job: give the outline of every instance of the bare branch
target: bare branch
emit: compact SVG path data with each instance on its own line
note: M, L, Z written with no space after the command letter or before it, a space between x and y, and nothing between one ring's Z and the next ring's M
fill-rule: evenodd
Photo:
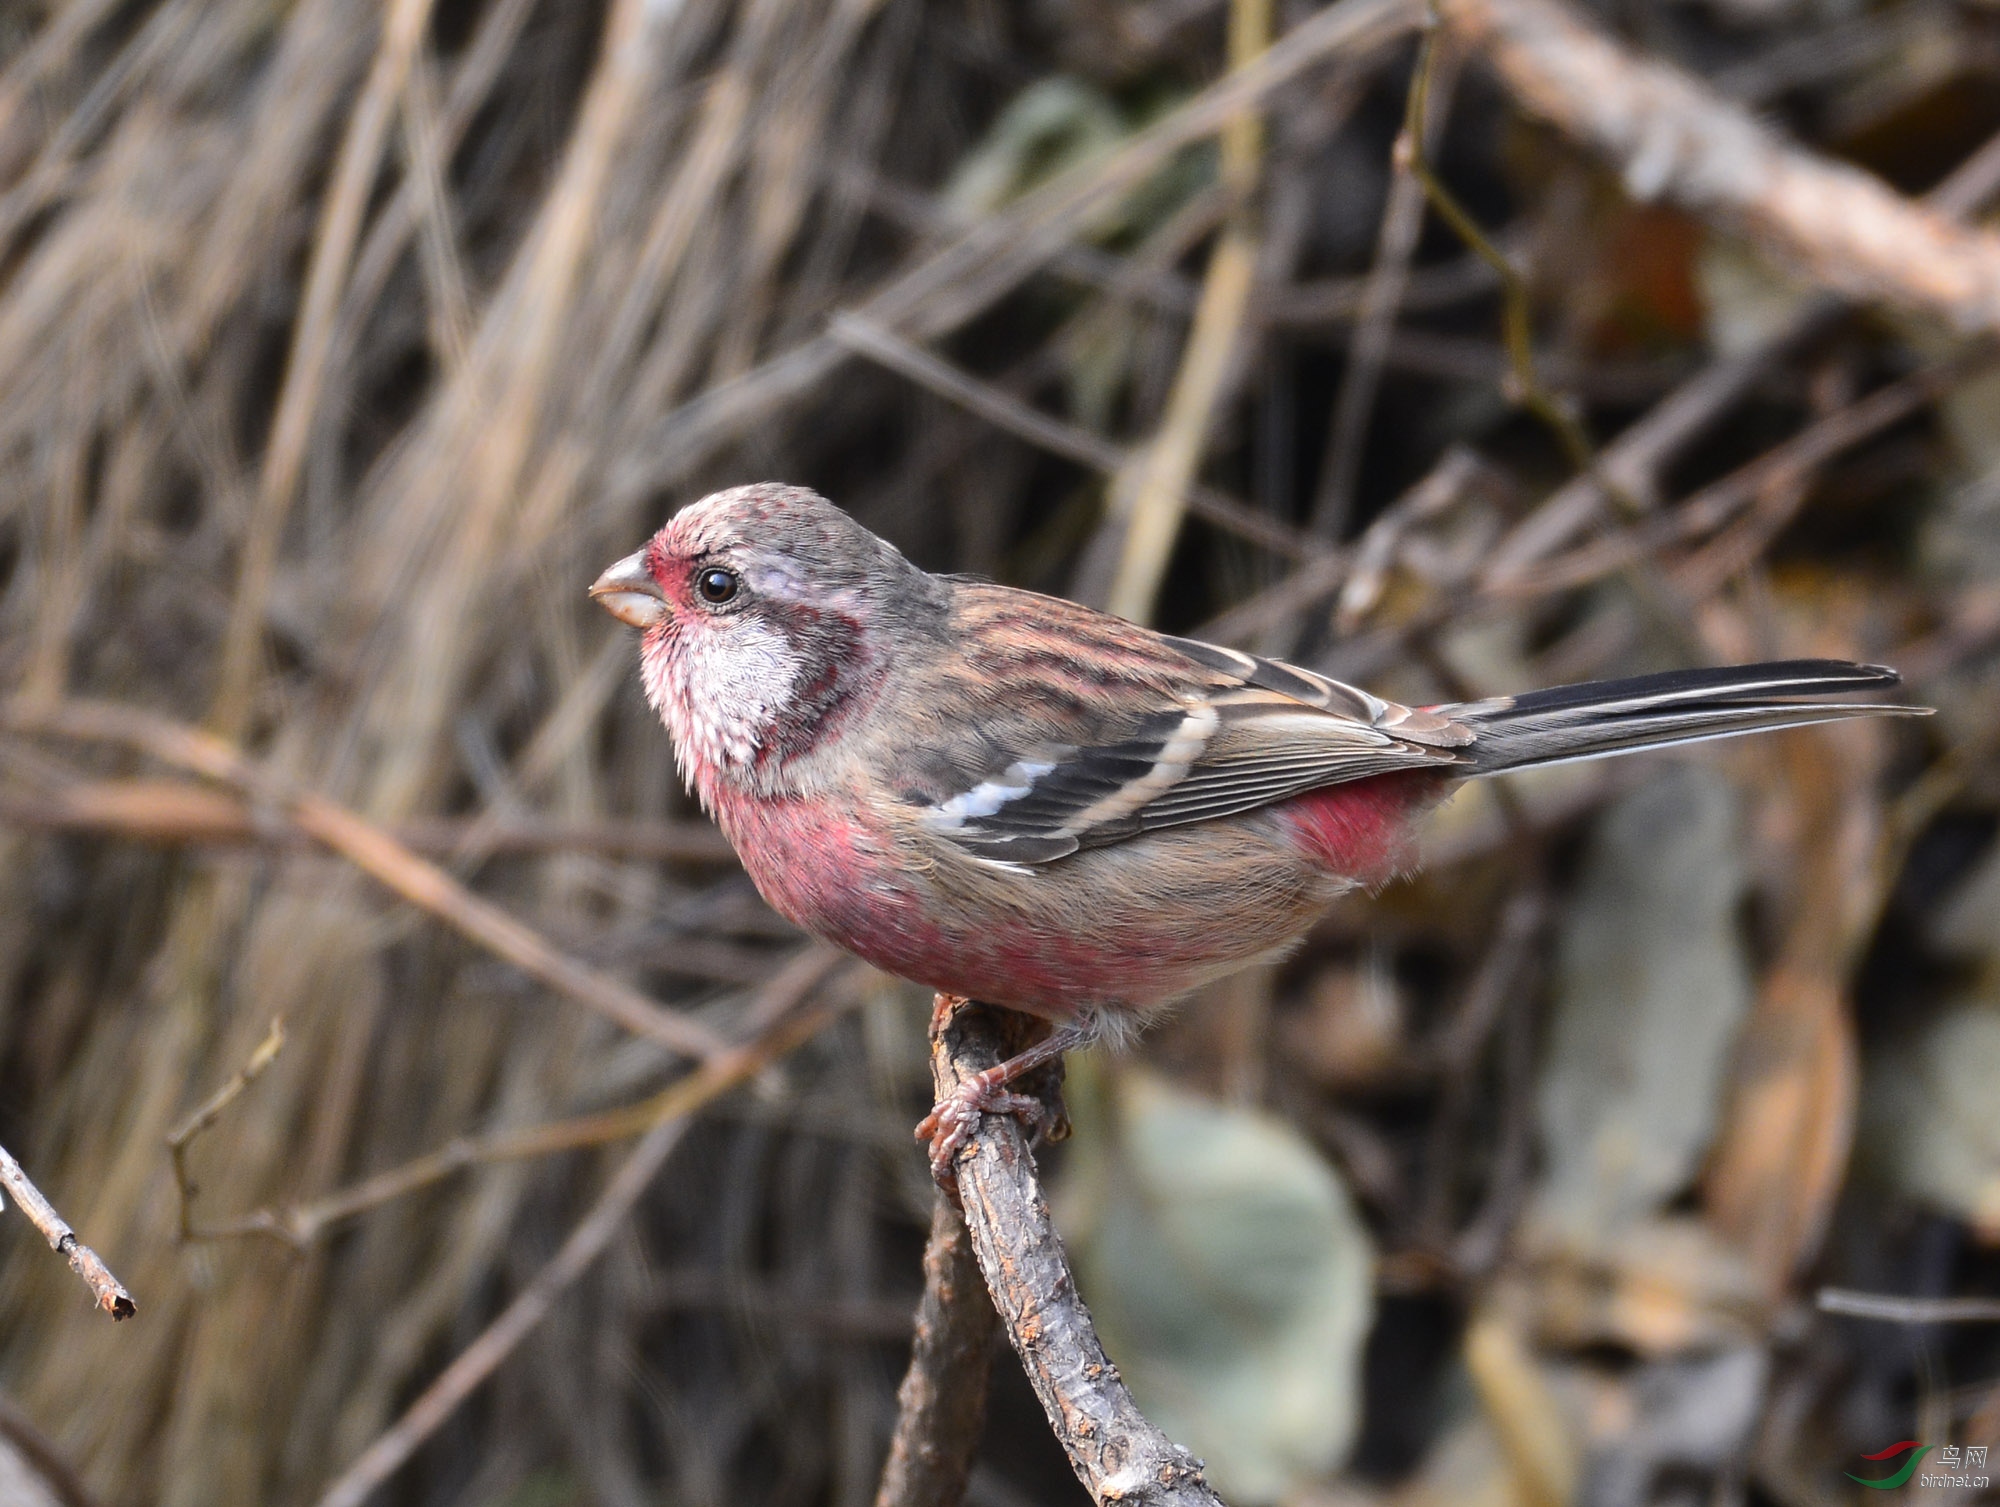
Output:
M239 1071L208 1099L168 1133L167 1139L180 1200L179 1215L180 1236L184 1241L202 1238L192 1223L192 1203L198 1189L191 1176L187 1162L187 1151L194 1138L213 1125L227 1107L276 1060L285 1040L282 1019L274 1018L266 1036Z
M1825 286L1855 298L1889 303L1940 317L1963 332L2000 330L2000 236L1964 228L1897 193L1867 173L1783 141L1739 106L1706 85L1666 65L1637 57L1556 0L1440 0L1440 12L1453 30L1482 52L1525 107L1610 159L1635 199L1670 199L1698 215L1744 231Z
M1099 1342L1051 1220L1025 1136L1012 1117L985 1115L956 1166L965 1219L978 1262L1008 1335L1072 1467L1096 1501L1128 1507L1223 1507L1203 1479L1200 1463L1145 1419ZM933 1038L932 1063L935 1090L941 1100L964 1080L1010 1056L1003 1013L974 1003L950 1012Z
M44 1195L34 1185L11 1154L0 1147L0 1187L13 1197L16 1204L90 1289L97 1306L117 1321L135 1316L137 1308L131 1296L94 1251L82 1243Z
M932 1227L924 1258L925 1288L916 1319L910 1365L898 1393L899 1413L875 1507L955 1507L963 1498L983 1430L993 1350L999 1331L998 1316L980 1275L963 1216L940 1194L934 1207Z

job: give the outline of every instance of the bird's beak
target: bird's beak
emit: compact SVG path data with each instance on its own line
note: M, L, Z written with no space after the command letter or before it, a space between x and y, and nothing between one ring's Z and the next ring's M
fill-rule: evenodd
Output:
M590 595L611 614L630 626L648 628L664 620L672 610L664 594L645 563L645 553L643 549L618 561L602 573L590 588Z

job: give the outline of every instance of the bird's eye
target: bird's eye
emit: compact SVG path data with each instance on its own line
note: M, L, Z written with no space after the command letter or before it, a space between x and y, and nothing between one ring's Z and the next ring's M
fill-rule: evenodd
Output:
M709 568L700 572L695 583L697 592L703 601L712 605L720 605L729 601L736 595L739 588L739 580L734 572L720 568Z

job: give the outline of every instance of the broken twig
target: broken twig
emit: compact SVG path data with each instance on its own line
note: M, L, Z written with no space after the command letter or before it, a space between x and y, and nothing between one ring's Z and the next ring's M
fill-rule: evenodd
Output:
M34 1185L11 1154L0 1148L0 1187L5 1189L22 1211L90 1289L97 1306L117 1321L135 1316L137 1308L128 1290L120 1283L97 1254L82 1243L44 1195Z

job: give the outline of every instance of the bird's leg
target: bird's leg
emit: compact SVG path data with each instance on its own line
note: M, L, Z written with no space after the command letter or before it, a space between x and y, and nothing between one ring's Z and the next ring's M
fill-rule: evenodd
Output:
M982 1113L1012 1114L1021 1119L1031 1135L1045 1130L1067 1132L1059 1109L1052 1126L1048 1108L1039 1097L1012 1092L1009 1086L1076 1048L1089 1043L1095 1033L1080 1024L1057 1025L1039 1041L1003 1061L961 1080L953 1091L938 1101L916 1128L916 1139L929 1142L932 1175L942 1189L955 1196L957 1181L953 1163L970 1138ZM962 997L940 994L934 1000L931 1036L937 1040L958 1008L969 1002Z

